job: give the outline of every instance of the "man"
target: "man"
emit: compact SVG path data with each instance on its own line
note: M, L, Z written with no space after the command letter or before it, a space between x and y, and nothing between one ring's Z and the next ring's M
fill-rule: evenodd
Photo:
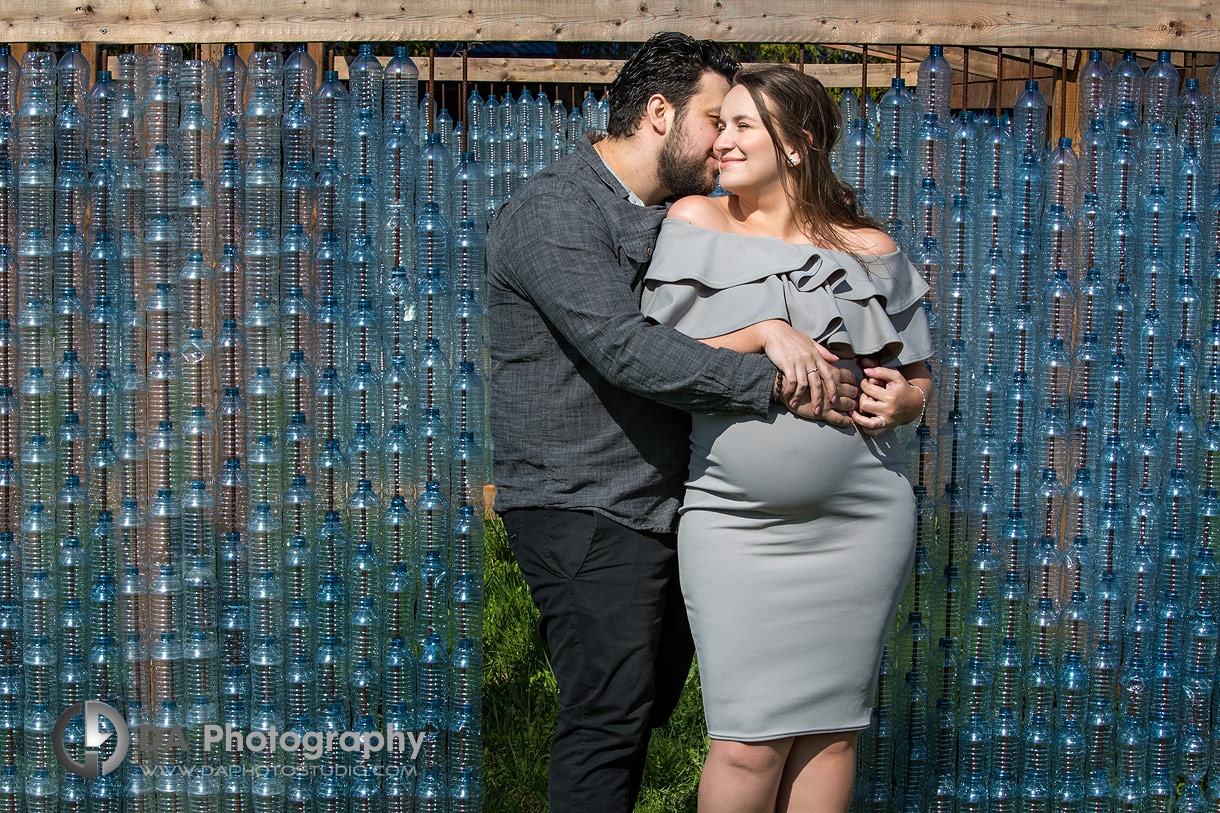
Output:
M715 349L645 319L639 309L642 282L668 200L713 190L719 105L738 66L721 46L670 32L651 37L626 63L610 89L611 107L607 137L595 144L582 141L572 155L537 174L499 212L487 241L496 499L515 556L541 614L540 631L549 650L560 693L559 718L551 753L549 795L551 812L631 811L639 791L650 729L663 723L675 707L689 670L693 649L677 577L675 524L689 460L689 411L767 414L774 398L801 414L848 426L857 391L849 374L830 366L816 342L784 325L783 342L801 344L803 362L781 372L765 357Z

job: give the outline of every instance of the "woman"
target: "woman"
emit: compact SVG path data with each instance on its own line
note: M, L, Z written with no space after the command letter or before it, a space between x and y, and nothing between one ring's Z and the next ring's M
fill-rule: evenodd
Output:
M766 66L740 72L721 109L721 133L714 146L726 198L684 198L672 206L655 249L642 306L647 315L712 345L760 353L758 338L769 319L784 320L829 348L862 379L859 406L848 429L803 420L777 406L769 417L693 415L691 465L678 537L681 580L699 659L711 745L699 788L699 811L845 811L853 785L857 733L869 724L884 641L907 580L914 555L914 497L893 427L919 420L932 384L925 362L932 350L921 302L928 285L874 221L860 213L851 190L834 177L828 158L839 127L839 112L817 80L784 66Z

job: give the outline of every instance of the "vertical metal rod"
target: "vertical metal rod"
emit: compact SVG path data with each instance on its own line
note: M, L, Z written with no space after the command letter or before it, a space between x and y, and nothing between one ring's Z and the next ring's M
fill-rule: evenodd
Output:
M1066 133L1066 122L1067 104L1066 100L1067 92L1067 48L1061 50L1060 87L1060 94L1059 139L1065 138Z
M861 118L867 119L866 110L866 100L868 91L867 76L868 54L868 44L863 44L862 49L861 91Z
M998 120L1002 108L1001 97L1002 96L1004 67L1003 48L998 46L997 51L997 62L995 104L995 115Z
M963 65L962 110L965 111L969 110L969 86L970 82L969 61L970 48L967 46L963 48Z
M428 134L432 134L434 130L435 116L433 112L436 104L435 95L435 47L430 45L429 53L428 103L426 113L428 116Z
M895 78L902 78L902 47L900 44L896 46L895 53Z
M868 115L867 110L868 90L867 74L868 56L868 45L863 43L862 50L861 87L860 94L860 118L864 124L864 133L868 134ZM864 138L861 143L862 157L867 151L867 144L868 138Z
M1027 77L1030 81L1034 79L1034 61L1035 49L1031 47L1028 50L1028 75Z
M459 117L462 124L462 142L461 149L463 153L467 152L468 136L468 123L466 120L466 101L469 97L468 82L468 64L470 47L468 42L462 52L462 66L461 97L458 104L459 110Z

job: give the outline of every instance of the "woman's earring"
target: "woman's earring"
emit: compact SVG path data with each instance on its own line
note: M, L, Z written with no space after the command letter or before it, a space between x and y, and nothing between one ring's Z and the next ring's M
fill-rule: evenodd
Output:
M787 158L788 165L795 167L799 164L799 160L791 156Z

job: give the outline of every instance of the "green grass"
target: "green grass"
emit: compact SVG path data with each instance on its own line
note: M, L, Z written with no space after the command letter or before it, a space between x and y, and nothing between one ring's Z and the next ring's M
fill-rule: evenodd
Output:
M547 809L546 797L548 756L558 703L556 684L548 664L546 651L537 631L538 614L506 542L501 522L492 519L486 523L485 662L483 699L485 766L485 809L490 813L536 813ZM653 734L637 813L679 813L695 811L697 786L708 743L700 696L697 670L693 668L679 705L668 724Z

